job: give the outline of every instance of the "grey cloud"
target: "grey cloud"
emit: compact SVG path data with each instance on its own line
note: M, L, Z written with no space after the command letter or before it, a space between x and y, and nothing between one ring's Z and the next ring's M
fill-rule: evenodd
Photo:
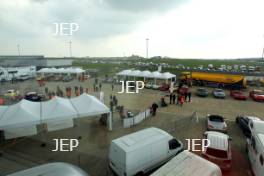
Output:
M149 11L156 12L160 12L169 10L174 8L189 0L104 0L103 2L107 3L110 7L114 8L114 9L127 11L134 12L151 12Z
M2 24L4 26L1 31L0 37L15 39L20 38L27 39L29 43L32 38L42 38L44 32L50 33L47 35L52 35L54 28L53 22L71 23L69 22L78 23L80 27L78 32L73 37L80 41L85 42L91 40L128 33L136 29L138 25L154 17L153 12L157 12L161 13L177 7L184 1L182 0L106 0L49 0L29 0L30 4L26 7L18 10L14 5L11 9L0 6L0 21L2 16L4 20ZM10 13L6 18L5 13Z

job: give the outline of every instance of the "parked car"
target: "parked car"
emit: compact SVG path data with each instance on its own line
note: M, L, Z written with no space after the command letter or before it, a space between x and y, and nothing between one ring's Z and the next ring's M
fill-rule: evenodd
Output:
M8 98L12 98L16 96L17 96L17 94L15 90L13 89L9 89L11 90L7 90L4 94L5 97Z
M208 92L207 89L203 88L198 88L196 91L196 95L200 97L207 97L208 96Z
M254 176L263 176L264 170L263 164L264 164L264 121L254 120L250 120L249 125L252 135L250 139L249 137L246 141L246 149L251 166L252 171Z
M230 96L234 98L234 99L241 100L246 100L247 98L245 94L241 91L237 90L231 90L230 92Z
M40 102L42 100L42 96L36 92L28 92L27 94L26 92L24 99L31 101L38 102Z
M160 166L166 162L174 156L183 151L183 144L172 136L166 132L162 130L157 128L152 127L112 140L109 151L109 167L112 172L119 176L123 176L124 175L128 176L145 174Z
M170 85L168 84L163 83L160 87L159 90L162 91L168 91L170 87Z
M9 176L49 176L89 176L88 174L83 171L83 170L76 166L71 164L59 162L55 162L57 163L52 163L44 164L31 168L13 173L6 176Z
M208 113L207 118L207 130L210 131L217 131L225 133L227 132L227 125L223 117L219 115L209 115Z
M222 89L217 89L219 88L215 89L214 89L212 93L215 98L225 98L226 94L225 96L225 91Z
M74 79L70 76L67 76L63 77L63 79L64 82L69 82L73 80Z
M152 89L157 90L158 90L162 87L156 84L153 84L152 87Z
M240 127L241 128L244 135L248 138L252 137L251 136L251 131L249 127L249 121L252 120L261 120L257 117L247 116L240 116L240 115L236 117L236 122Z
M153 84L152 82L149 82L145 84L145 88L147 89L151 89Z
M254 91L250 91L249 96L255 101L260 101L258 102L263 101L264 101L264 91L262 90L252 90Z
M152 82L148 82L145 86L145 88L150 89L159 90L161 86L158 85Z
M29 75L21 75L17 77L16 80L21 81L23 81L33 78Z
M185 150L177 155L163 166L151 175L152 176L175 176L180 175L185 176L195 176L199 175L200 176L222 176L222 173L219 167L215 164L191 152Z
M231 168L232 155L231 154L231 139L228 135L218 132L210 131L208 131L204 133L204 138L207 139L211 142L210 143L208 147L207 146L203 152L202 150L202 156L206 159L214 163L219 166L222 170L230 170Z

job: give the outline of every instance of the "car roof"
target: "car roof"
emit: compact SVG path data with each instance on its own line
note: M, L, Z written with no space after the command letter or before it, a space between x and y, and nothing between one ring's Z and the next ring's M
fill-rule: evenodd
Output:
M208 116L208 119L210 119L210 117L214 117L224 119L221 115L210 114L206 115Z
M136 149L149 144L153 142L164 138L164 137L169 138L173 138L171 135L164 131L160 129L153 127L152 127L130 134L129 134L113 140L112 142L119 146L123 150L126 152L128 152L136 150Z
M53 163L45 164L28 169L21 171L8 175L7 176L47 176L89 176L84 171L77 167L73 165L67 163L57 162L58 163Z
M263 90L256 90L256 89L251 92L264 92Z
M264 134L264 121L260 120L250 120L250 127L254 132ZM253 127L252 129L251 125L252 123Z
M197 88L197 90L206 90L208 89L202 88Z
M26 95L37 94L37 92L29 92L27 93L26 94Z
M223 91L223 89L215 88L217 89L213 89L219 91Z
M215 173L221 173L220 169L218 166L211 162L199 156L188 151L183 151L177 155L166 164L159 169L150 176L168 176L179 175L183 176L200 175L219 175Z
M207 134L207 138L210 142L209 143L209 147L214 149L223 150L227 151L228 149L228 144L229 136L223 133L211 131L208 131L204 133Z
M262 120L260 118L253 116L244 116L247 118L251 120Z

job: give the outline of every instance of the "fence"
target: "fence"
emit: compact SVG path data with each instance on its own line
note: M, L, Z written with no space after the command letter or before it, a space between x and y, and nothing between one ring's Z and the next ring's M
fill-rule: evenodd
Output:
M124 118L123 121L123 126L124 128L128 128L132 126L140 123L147 118L150 117L150 109L146 109L145 111L141 112L135 116L130 118Z

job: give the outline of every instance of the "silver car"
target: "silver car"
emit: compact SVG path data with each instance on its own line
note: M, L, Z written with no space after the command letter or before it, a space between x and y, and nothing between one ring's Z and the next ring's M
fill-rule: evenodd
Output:
M208 113L207 118L207 130L210 131L217 131L225 133L227 132L227 125L223 117L219 115L209 115Z
M225 98L226 95L224 90L222 89L214 89L212 93L215 98Z

